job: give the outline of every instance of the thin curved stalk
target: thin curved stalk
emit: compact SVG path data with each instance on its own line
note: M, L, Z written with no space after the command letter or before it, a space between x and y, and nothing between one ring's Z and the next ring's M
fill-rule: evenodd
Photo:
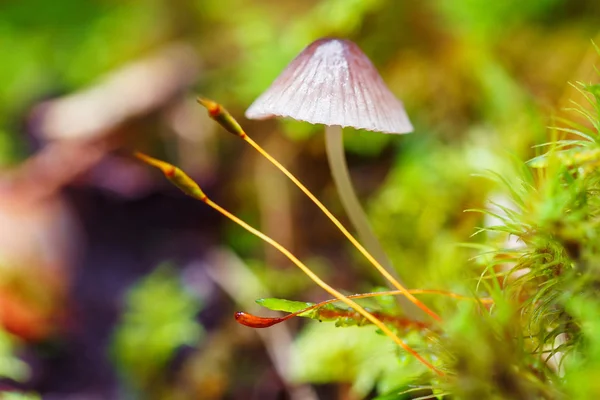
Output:
M146 155L137 151L134 156L144 162L161 170L166 178L186 194L203 202L243 228L274 247L284 255L307 275L314 282L330 294L350 307L363 316L377 327L397 344L413 356L431 370L440 376L445 374L434 366L403 341L389 328L384 323L355 302L348 298L325 282L288 250L276 241L237 217L208 198L199 185L180 169L170 164Z
M266 158L281 171L320 209L344 235L362 255L397 289L404 294L408 301L404 300L405 311L410 315L412 304L414 304L437 321L442 321L438 315L413 295L394 277L371 254L344 226L306 187L288 170L268 153L244 132L240 137Z
M202 200L208 205L217 211L259 238L273 246L283 254L306 274L312 280L318 285L333 296L347 305L363 316L376 326L402 348L413 356L431 370L440 376L444 376L443 372L439 370L398 337L395 333L382 322L362 307L352 300L346 297L340 292L330 286L319 277L290 252L273 239L254 228L209 199L205 196Z
M309 189L305 186L288 170L279 162L267 152L246 133L235 119L219 104L211 100L203 98L198 98L198 102L207 109L210 117L216 121L225 129L229 132L239 137L245 141L270 162L292 181L332 222L356 248L393 286L404 294L408 300L436 320L441 322L441 318L423 303L414 296L387 271L360 243L344 226L312 193Z

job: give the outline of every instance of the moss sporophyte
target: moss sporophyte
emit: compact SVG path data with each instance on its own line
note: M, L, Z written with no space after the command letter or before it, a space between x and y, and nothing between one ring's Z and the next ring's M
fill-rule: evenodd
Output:
M141 153L134 153L140 160L161 170L170 181L186 194L203 202L277 249L318 285L334 297L330 300L315 304L278 299L262 299L257 302L270 309L288 312L286 316L266 318L240 311L235 314L236 321L251 328L267 328L298 316L323 321L333 321L338 326L373 324L395 343L440 377L453 376L452 381L446 379L437 382L456 382L454 390L461 393L460 379L470 376L479 379L509 379L512 385L534 385L530 391L544 393L543 398L555 398L555 388L541 388L543 379L551 379L561 367L567 353L575 351L586 332L579 319L594 323L584 313L590 313L583 302L597 286L590 272L595 266L597 217L598 202L595 195L599 180L597 170L597 145L592 132L581 128L556 128L565 135L578 135L582 140L560 139L554 142L547 153L532 160L530 166L541 171L536 180L530 168L522 164L516 185L501 175L494 175L495 179L507 186L514 204L513 208L495 204L500 211L478 210L498 218L497 225L484 227L479 232L503 233L518 238L522 245L516 248L504 247L482 253L483 269L479 282L493 298L468 297L442 290L407 289L400 285L400 289L346 296L330 286L282 245L213 202L192 179L179 168ZM209 110L209 115L228 131L241 138L278 168L306 194L375 267L380 266L375 259L301 182L251 138L222 106L202 97L199 102ZM431 315L435 322L427 322L361 306L355 300L383 296L403 296ZM433 294L472 302L480 312L480 318L474 318L471 312L460 313L448 324L440 325L438 315L414 296ZM401 338L410 336L411 331L431 343L443 344L444 350L439 353L423 349L418 352ZM479 375L491 368L499 369L486 378ZM543 370L546 377L534 378ZM504 383L498 382L496 389L501 390ZM485 351L487 359L479 356Z
M288 250L275 240L251 226L212 201L191 178L178 168L167 163L138 152L134 155L142 161L159 169L176 186L186 194L202 201L234 222L271 245L283 254L314 282L335 298L330 300L316 304L302 303L302 307L284 317L278 318L264 318L241 312L235 314L236 320L244 325L256 328L265 328L290 319L296 316L303 316L321 320L334 320L341 324L358 324L371 323L377 327L386 335L407 352L411 354L433 372L442 377L444 373L403 341L396 332L411 329L427 330L431 332L439 331L437 327L433 327L426 323L406 318L399 317L380 312L370 312L355 302L354 299L382 296L399 295L406 297L438 322L442 321L437 314L415 297L415 294L436 294L459 299L467 299L478 302L483 305L492 303L490 299L476 299L441 290L407 290L386 272L382 274L399 289L391 291L368 293L346 296L330 286L325 282ZM247 135L225 108L213 101L203 98L198 98L199 103L206 107L210 116L228 131L243 139L278 168L309 197L379 271L387 272L363 246L358 242L332 213L290 172ZM342 302L350 309L345 309L333 306L332 302Z
M299 268L313 281L338 300L344 303L378 328L385 334L406 351L415 357L428 368L440 376L445 374L423 357L399 338L395 332L378 318L350 298L344 295L326 283L308 267L288 250L275 240L256 229L240 219L214 202L203 193L197 184L190 184L192 181L184 172L168 163L153 158L144 154L138 152L134 154L140 160L161 170L166 178L186 194L202 201L206 204L225 216L251 233L257 236L277 249ZM408 293L411 297L415 297L405 289L400 294Z
M308 46L290 65L265 93L247 110L247 116L253 118L267 118L275 115L290 117L315 123L326 123L326 145L333 176L344 205L357 231L368 246L363 246L305 185L247 134L240 125L222 105L205 98L198 98L198 102L207 109L209 116L226 130L242 139L283 173L315 204L382 276L390 283L394 290L345 296L325 282L280 243L243 221L211 200L192 179L177 167L139 152L134 154L138 159L161 170L171 182L186 194L203 202L245 229L271 245L284 255L312 280L335 298L317 304L293 302L274 299L264 299L262 305L291 313L281 318L266 318L238 311L234 317L239 323L254 328L266 328L298 316L331 321L343 326L371 323L403 349L440 377L445 375L436 357L424 357L401 339L398 334L411 330L421 331L424 336L440 334L440 326L410 318L410 311L405 308L406 318L379 311L369 311L353 300L381 296L400 296L408 300L407 305L415 305L439 324L442 320L435 312L414 295L433 294L474 301L484 309L492 303L492 299L478 299L440 290L409 290L389 272L391 266L372 231L351 184L344 155L341 127L346 126L389 133L409 133L412 128L401 102L389 91L373 65L355 44L347 40L323 39ZM343 302L347 308L334 305L335 302ZM309 109L302 108L301 104L310 104Z

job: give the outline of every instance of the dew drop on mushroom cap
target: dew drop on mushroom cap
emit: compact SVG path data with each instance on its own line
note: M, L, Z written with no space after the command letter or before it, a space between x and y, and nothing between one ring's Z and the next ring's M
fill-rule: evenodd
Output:
M287 117L316 124L335 125L386 133L407 133L413 130L402 104L390 91L369 59L356 44L349 40L327 38L317 40L304 49L286 68L265 92L257 98L244 114L251 119L265 119L273 117Z

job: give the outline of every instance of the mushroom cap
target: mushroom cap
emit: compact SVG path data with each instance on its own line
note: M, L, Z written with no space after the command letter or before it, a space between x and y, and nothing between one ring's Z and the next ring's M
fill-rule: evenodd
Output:
M267 119L275 116L291 118L317 124L336 125L386 133L407 133L413 130L402 103L392 94L369 59L354 42L342 39L324 38L314 42L304 49L286 68L264 93L257 98L244 114L250 119Z

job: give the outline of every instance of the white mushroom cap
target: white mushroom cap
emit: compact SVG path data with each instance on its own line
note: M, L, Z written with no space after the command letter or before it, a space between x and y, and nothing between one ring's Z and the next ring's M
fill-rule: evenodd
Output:
M291 118L317 124L336 125L386 133L407 133L413 130L402 103L392 94L369 59L356 44L348 40L327 38L315 41L303 50L286 68L265 92L255 100L245 113L246 117L252 119L267 119L275 116Z

